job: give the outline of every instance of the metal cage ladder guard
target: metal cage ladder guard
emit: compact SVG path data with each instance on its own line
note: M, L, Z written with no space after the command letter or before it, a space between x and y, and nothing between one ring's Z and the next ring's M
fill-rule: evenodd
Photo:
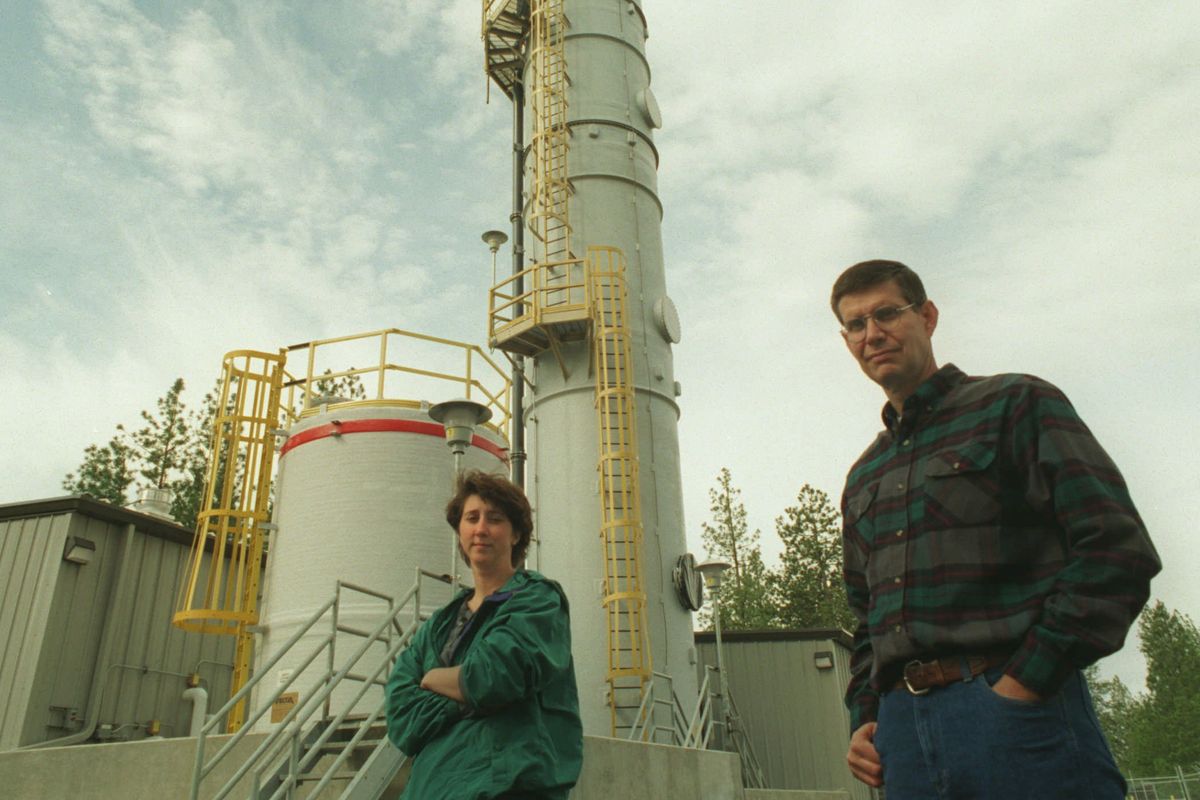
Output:
M530 98L533 112L531 137L534 177L531 195L532 209L527 226L543 244L543 263L572 259L570 236L569 211L570 186L567 165L570 133L567 121L567 75L564 42L568 23L564 13L563 0L533 0L530 4L531 85Z
M204 493L186 576L182 584L172 624L185 630L237 636L231 689L237 690L249 677L252 637L248 628L258 622L257 601L265 532L270 529L270 484L274 454L274 432L279 425L283 363L283 355L247 350L227 352L223 362L220 391L211 442L212 454L207 470ZM230 732L238 730L244 719L244 706L234 707L228 717Z
M626 285L624 279L624 255L615 248L588 247L588 270L592 308L592 334L598 438L598 466L601 509L601 538L605 554L604 605L607 614L609 703L613 736L638 724L637 710L643 706L652 677L652 661L645 618L646 594L643 582L642 552L643 540L634 383Z
M339 797L349 800L377 799L407 759L383 736L375 741L362 766L351 775L338 772L385 717L386 697L373 706L369 714L351 716L351 711L372 687L384 685L399 652L407 646L424 617L420 612L421 582L425 578L446 582L444 576L417 569L414 584L398 601L387 595L339 580L334 595L313 614L204 725L198 738L190 800L199 800L202 784L302 674L316 675L303 697L279 722L277 728L236 768L226 782L208 797L221 800L240 789L243 796L257 800L298 797L301 784L313 784L304 797L316 798L335 779L350 780ZM318 629L324 619L330 630L314 642L291 676L249 711L245 725L232 736L206 761L206 742L226 715L240 705L281 660L307 635ZM356 629L338 622L342 595L347 590L385 601L388 608L371 630ZM339 632L364 638L362 642L339 668L335 650ZM347 680L362 685L336 714L331 704L333 692ZM374 664L368 656L376 642L384 645L384 655ZM336 734L354 732L340 749L329 744ZM314 772L325 755L335 756L320 774ZM323 667L312 672L324 654ZM364 673L354 673L362 661Z

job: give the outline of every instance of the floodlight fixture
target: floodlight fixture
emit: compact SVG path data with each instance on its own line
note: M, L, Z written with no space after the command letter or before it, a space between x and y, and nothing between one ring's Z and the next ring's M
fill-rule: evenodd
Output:
M485 406L471 399L461 398L438 403L429 409L430 417L444 426L447 445L457 458L464 454L471 444L475 429L478 425L487 422L493 413Z
M95 543L87 539L73 535L67 537L63 554L63 560L80 565L86 565L92 561L96 551Z
M723 574L732 566L730 562L719 560L709 560L696 565L696 568L704 578L706 586L713 591L719 590L722 582Z
M481 239L486 243L493 254L497 253L500 246L504 244L508 241L508 236L503 231L497 230L490 230L483 233Z
M462 458L471 444L476 426L486 422L491 418L491 411L486 406L464 397L439 403L431 407L428 412L431 418L443 424L447 445L453 454L454 462L454 474L456 483L462 470ZM459 585L459 554L457 532L451 539L451 565L448 573L452 594L456 593Z

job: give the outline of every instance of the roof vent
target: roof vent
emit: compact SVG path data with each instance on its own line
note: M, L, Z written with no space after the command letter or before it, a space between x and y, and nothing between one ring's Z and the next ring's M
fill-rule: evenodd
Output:
M173 520L170 510L174 497L174 493L171 489L148 487L139 488L137 499L126 507L134 511L167 520Z

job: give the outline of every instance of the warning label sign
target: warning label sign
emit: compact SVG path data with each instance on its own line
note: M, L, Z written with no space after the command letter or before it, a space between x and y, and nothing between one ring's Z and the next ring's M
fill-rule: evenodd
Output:
M288 692L279 696L272 705L271 712L271 723L280 723L298 702L299 692Z

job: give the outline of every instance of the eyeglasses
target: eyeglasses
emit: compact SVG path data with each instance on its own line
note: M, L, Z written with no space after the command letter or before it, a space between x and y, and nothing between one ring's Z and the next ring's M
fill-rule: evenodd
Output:
M912 308L918 304L914 302L902 307L886 306L877 309L871 313L845 321L841 329L843 334L849 342L858 342L865 338L869 321L873 320L880 329L887 330L891 329L904 311Z

